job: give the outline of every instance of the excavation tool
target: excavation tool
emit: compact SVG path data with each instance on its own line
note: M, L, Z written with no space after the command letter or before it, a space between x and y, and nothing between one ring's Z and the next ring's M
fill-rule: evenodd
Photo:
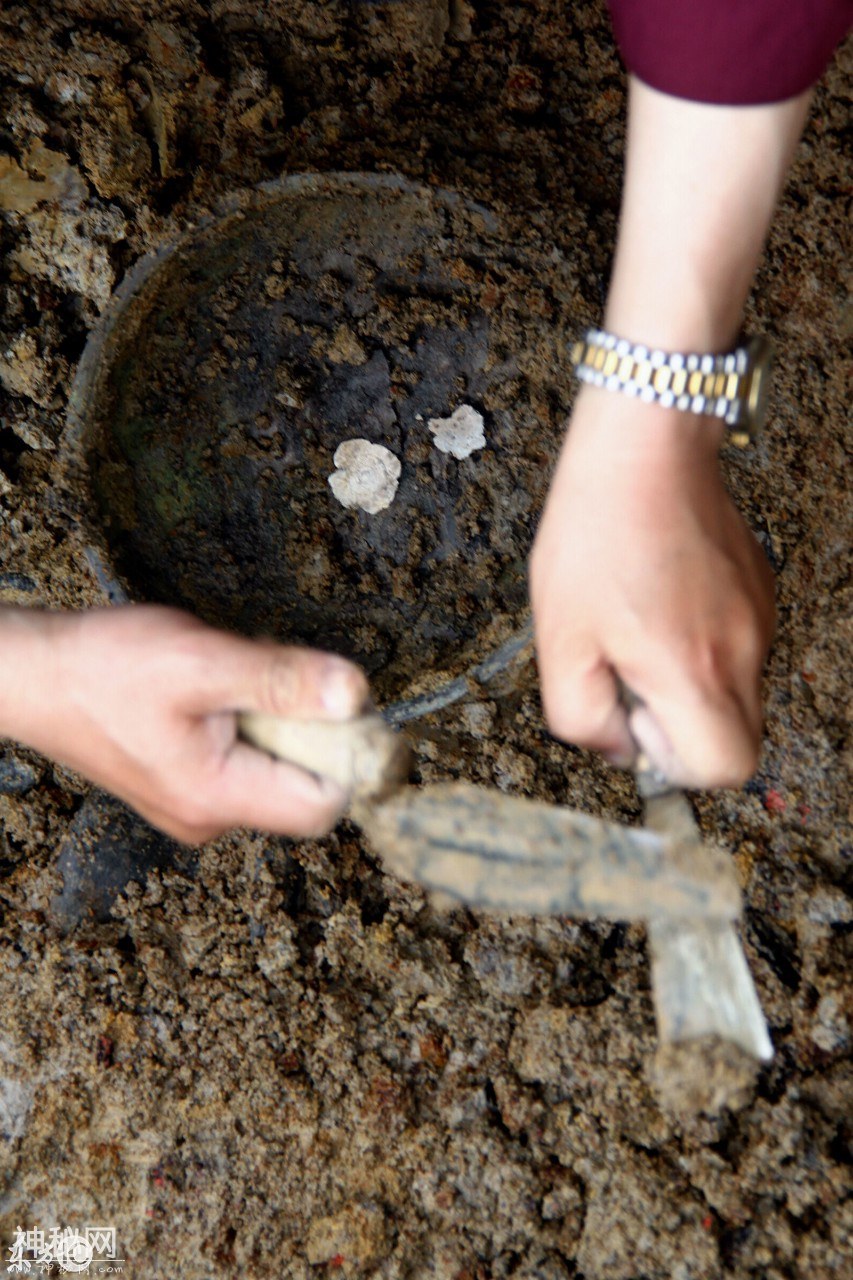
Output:
M773 1054L769 1033L738 934L731 921L667 918L653 913L647 923L652 975L652 988L660 1042L676 1044L714 1034L735 1044L758 1061L769 1061ZM646 828L683 844L701 838L687 798L641 759L637 780L645 802Z
M456 781L417 788L406 784L411 756L404 740L374 714L345 722L304 722L253 713L241 716L241 732L250 742L278 757L334 779L352 795L351 812L391 872L473 908L506 912L647 921L649 930L656 1016L661 1043L676 1043L712 1035L731 1041L760 1062L773 1056L766 1025L733 923L740 913L740 895L731 859L725 851L703 843L686 800L649 767L640 767L637 778L647 804L647 828L630 828L548 803L510 796L491 788Z
M420 787L406 785L410 756L404 741L377 714L346 722L302 722L253 713L241 717L242 736L276 756L333 779L352 794L351 813L392 872L458 902L475 907L534 914L569 914L588 918L645 919L660 913L664 918L732 920L740 913L740 894L732 868L723 851L699 843L632 828L547 803L507 795L494 789L457 781Z

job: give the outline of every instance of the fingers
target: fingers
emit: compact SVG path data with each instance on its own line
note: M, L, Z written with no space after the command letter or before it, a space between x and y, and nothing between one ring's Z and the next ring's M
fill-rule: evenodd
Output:
M608 663L605 658L560 651L557 659L543 647L540 654L543 705L550 729L559 738L601 752L616 766L631 767L638 746L661 773L677 785L698 788L742 785L756 769L762 730L760 678L764 647L756 645L723 655L715 660L674 641L670 646L640 647L630 664ZM643 704L628 714L620 702L617 673Z
M205 839L229 828L247 826L297 838L315 838L331 830L345 809L349 796L336 783L274 758L235 737L233 710L258 711L273 715L301 719L348 719L358 714L370 698L366 678L358 667L339 656L305 648L209 633L205 637L204 669L194 696L212 741L225 734L214 786L208 788L206 804L201 804L197 822L184 813L183 832Z
M751 776L757 765L760 740L760 722L757 729L735 696L711 698L694 698L691 703L666 701L634 709L630 716L631 731L641 749L664 776L679 786L699 788L740 786Z
M303 647L279 645L269 641L253 641L216 632L207 632L195 641L199 646L199 676L195 688L188 692L196 704L193 709L197 712L228 710L257 711L298 718L345 719L358 714L368 700L369 690L365 676L357 666L342 657Z
M680 653L674 645L664 654L650 655L635 689L644 704L634 709L629 718L631 732L641 749L667 778L680 785L690 787L722 787L742 785L754 772L758 761L763 719L760 692L761 651L756 647L748 659L729 652L701 656L684 647Z
M558 654L557 658L543 646L539 657L543 703L548 724L555 736L588 748L601 751L615 764L626 766L632 762L635 752L624 707L620 703L616 679L610 665L590 648L584 655Z
M148 797L127 797L146 819L177 840L190 845L202 844L234 828L247 827L297 838L316 838L328 833L341 817L348 801L346 792L330 780L317 777L289 764L278 761L240 741L234 743L218 768L195 778L192 786L168 793L161 789L158 802Z
M299 647L244 639L209 628L188 614L154 606L132 606L63 617L54 639L56 677L50 682L51 712L48 729L31 735L33 744L128 802L143 816L176 839L198 845L232 827L249 826L301 838L326 833L335 823L348 799L339 787L276 760L237 740L237 712L255 710L279 716L306 719L346 719L357 715L369 697L364 673L339 656Z
M278 761L242 742L236 742L229 753L221 774L216 807L225 827L250 826L275 833L307 838L319 837L332 829L344 811L348 800L348 794L333 781L313 775L285 762Z

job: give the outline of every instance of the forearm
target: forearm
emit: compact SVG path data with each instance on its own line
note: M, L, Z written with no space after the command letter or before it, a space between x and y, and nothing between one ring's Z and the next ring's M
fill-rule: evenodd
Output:
M807 113L810 92L788 101L764 106L731 107L692 102L662 94L632 77L630 82L627 157L619 238L604 323L606 328L632 340L668 350L720 351L733 343L775 206Z
M686 785L730 785L744 781L755 767L761 732L760 673L774 621L772 578L761 551L727 494L715 459L725 426L717 416L681 411L586 384L580 390L539 530L531 564L531 587L544 705L557 735L629 760L635 740L665 775ZM808 95L773 106L721 108L670 97L631 80L627 166L618 247L603 327L636 343L680 353L726 351L736 339L744 305L788 164L805 116ZM628 721L618 696L617 675L647 706Z

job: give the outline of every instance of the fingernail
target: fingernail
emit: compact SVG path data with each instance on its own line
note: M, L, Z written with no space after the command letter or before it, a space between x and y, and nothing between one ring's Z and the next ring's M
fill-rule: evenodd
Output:
M333 660L327 664L321 682L321 697L324 708L332 717L340 719L349 718L360 709L363 691L361 679L356 669L343 661Z
M667 778L674 778L679 772L677 759L670 739L651 711L646 707L640 707L631 712L629 719L631 731L640 748L648 757L655 768Z

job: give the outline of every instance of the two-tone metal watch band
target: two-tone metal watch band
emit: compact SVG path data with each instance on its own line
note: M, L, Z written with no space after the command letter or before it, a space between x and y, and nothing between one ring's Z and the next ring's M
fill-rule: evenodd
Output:
M770 350L766 339L754 339L748 344L728 353L671 353L645 346L597 329L590 329L573 349L572 360L577 376L587 383L668 407L700 414L711 414L724 420L730 429L729 438L739 446L751 443L763 415Z

